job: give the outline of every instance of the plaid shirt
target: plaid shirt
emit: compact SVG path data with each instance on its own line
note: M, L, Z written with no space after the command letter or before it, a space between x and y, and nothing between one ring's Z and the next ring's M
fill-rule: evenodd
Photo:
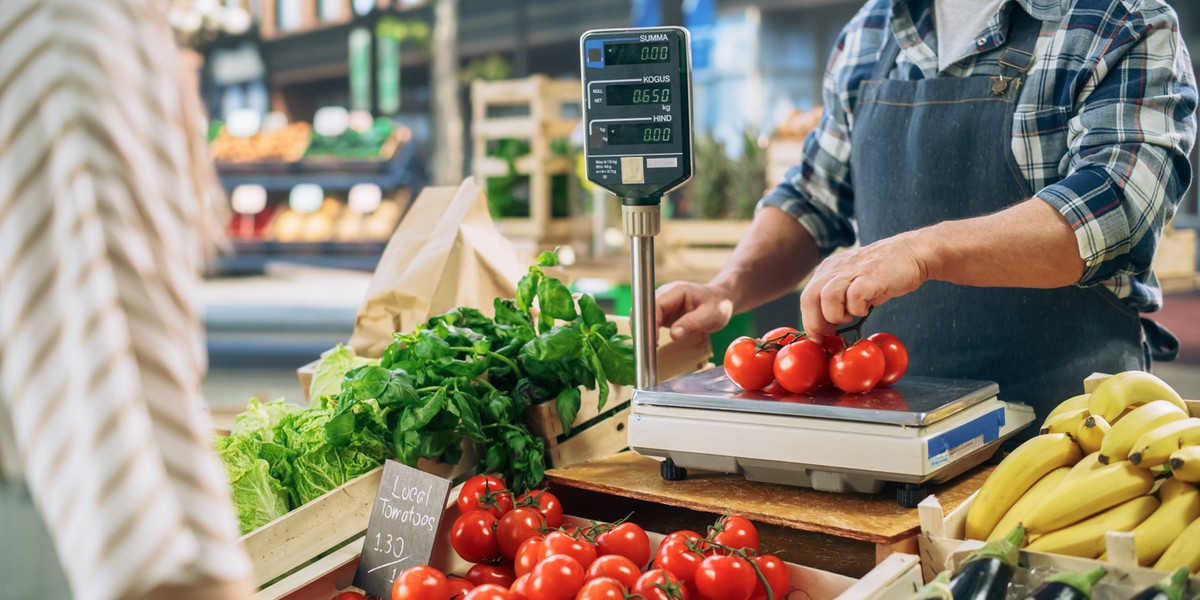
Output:
M823 254L856 241L850 157L857 96L861 82L870 78L888 35L894 35L902 48L889 79L910 80L940 77L992 76L1000 72L993 50L1005 44L1010 3L1014 2L1044 22L1033 65L1017 101L1010 149L1035 195L1058 209L1075 231L1085 270L1078 286L1105 285L1127 304L1143 313L1159 309L1162 295L1151 265L1160 235L1192 178L1187 156L1195 140L1197 93L1191 62L1179 33L1176 13L1161 0L1008 0L975 39L977 52L939 73L931 0L869 0L841 33L827 68L823 92L825 111L818 127L805 141L803 159L759 205L777 206L795 216L814 237Z

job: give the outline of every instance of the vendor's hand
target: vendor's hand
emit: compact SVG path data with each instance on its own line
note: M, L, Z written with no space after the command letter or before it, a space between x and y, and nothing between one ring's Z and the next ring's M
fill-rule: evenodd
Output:
M671 327L671 338L677 341L699 335L706 335L720 330L728 323L732 315L733 303L728 294L716 287L694 283L677 281L660 287L656 293L656 321L659 327Z
M807 335L817 341L836 333L837 326L867 315L869 309L915 290L928 279L928 271L917 234L910 232L888 238L858 249L832 255L820 263L801 295L802 324Z

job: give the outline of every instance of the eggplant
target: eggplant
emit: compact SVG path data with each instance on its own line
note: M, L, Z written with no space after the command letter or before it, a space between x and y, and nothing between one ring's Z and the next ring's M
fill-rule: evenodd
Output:
M955 600L949 587L950 575L950 571L943 571L921 589L911 600Z
M1107 571L1102 567L1098 567L1085 573L1071 572L1059 573L1048 578L1031 594L1026 596L1026 600L1090 600L1092 586L1106 575Z
M1006 600L1007 589L1017 565L1019 550L1025 535L1024 527L1019 524L1003 538L989 542L972 554L956 573L951 577L950 587L955 600Z
M1138 593L1130 600L1182 600L1189 573L1188 567L1181 567L1173 573L1156 584Z

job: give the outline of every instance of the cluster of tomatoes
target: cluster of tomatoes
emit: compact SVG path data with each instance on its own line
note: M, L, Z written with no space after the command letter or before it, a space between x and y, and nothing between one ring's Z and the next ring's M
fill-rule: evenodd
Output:
M741 516L725 516L709 529L707 537L686 529L667 536L652 557L650 537L641 527L629 521L565 528L562 506L551 492L533 490L514 498L498 478L482 474L466 481L456 501L461 514L451 527L450 544L463 559L474 564L462 578L446 575L430 566L415 566L401 573L394 582L391 600L623 600L630 598L654 600L778 600L787 596L790 580L785 563L775 555L758 554L758 534L753 524Z
M840 335L829 336L819 345L793 327L779 327L769 332L762 338L743 336L734 340L726 350L724 364L727 376L740 387L747 391L761 390L773 393L775 385L791 393L803 394L830 385L849 393L862 393L880 386L892 385L902 377L908 366L908 352L897 337L889 333L875 333L848 346Z

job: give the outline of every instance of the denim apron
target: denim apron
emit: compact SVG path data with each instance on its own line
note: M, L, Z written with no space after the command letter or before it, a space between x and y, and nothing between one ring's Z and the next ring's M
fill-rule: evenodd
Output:
M1042 23L1012 2L1009 43L995 50L1002 69L999 76L949 77L911 81L887 80L901 49L890 34L871 80L862 83L852 133L851 167L858 232L862 245L943 221L975 217L999 211L1033 195L1011 152L1014 111ZM864 329L893 332L905 343L910 355L909 374L997 381L1001 399L1031 404L1041 418L1060 401L1082 392L1082 379L1094 372L1114 372L1144 368L1141 324L1137 313L1102 286L1043 289L967 287L931 280L916 291L876 307Z

